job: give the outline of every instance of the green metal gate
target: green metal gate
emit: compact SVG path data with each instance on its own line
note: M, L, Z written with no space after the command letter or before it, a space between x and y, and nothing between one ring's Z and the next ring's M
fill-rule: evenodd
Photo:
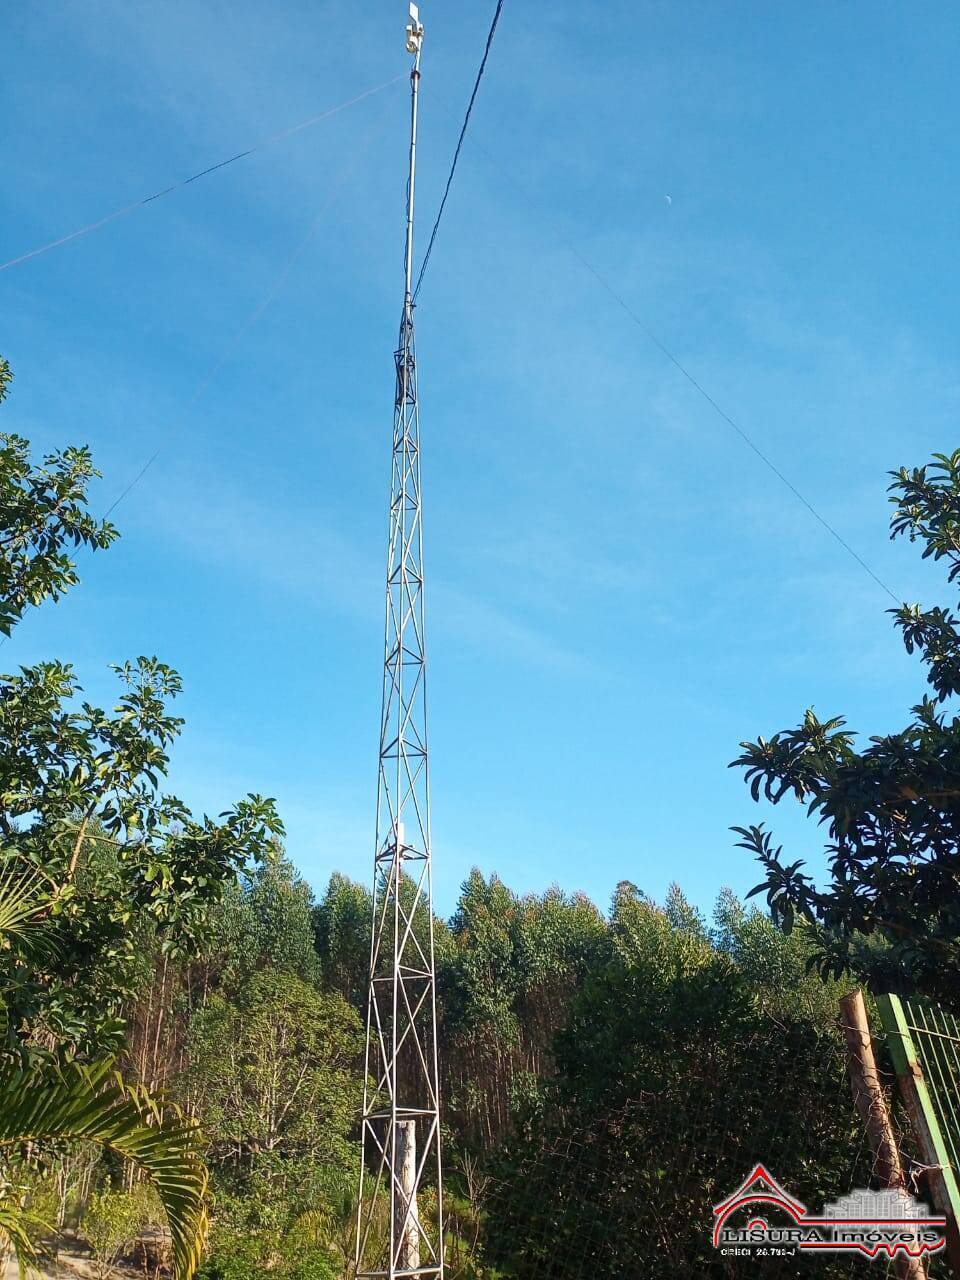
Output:
M955 1017L938 1006L912 999L888 995L877 997L878 1009L896 1074L928 1176L931 1195L938 1209L948 1217L948 1252L953 1270L960 1276L960 1066L960 1025Z

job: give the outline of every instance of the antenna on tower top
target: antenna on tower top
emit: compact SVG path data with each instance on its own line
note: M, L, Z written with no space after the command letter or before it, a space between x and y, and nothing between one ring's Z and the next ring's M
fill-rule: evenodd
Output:
M406 47L408 52L415 55L419 54L421 47L424 29L422 24L419 20L419 10L416 4L410 2L409 9L410 22L407 26L406 31L407 38Z
M417 4L411 2L409 6L410 21L406 28L406 49L415 58L411 74L411 120L409 154L409 170L407 188L407 226L405 260L405 310L407 322L412 325L413 222L414 216L414 193L416 170L416 152L417 138L419 70L424 28L419 19L419 10Z

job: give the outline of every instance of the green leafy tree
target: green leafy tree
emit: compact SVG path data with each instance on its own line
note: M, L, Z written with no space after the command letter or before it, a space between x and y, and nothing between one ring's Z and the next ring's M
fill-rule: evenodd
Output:
M137 1240L150 1222L152 1206L144 1195L143 1188L136 1188L131 1192L107 1189L94 1194L84 1211L78 1233L81 1239L89 1246L96 1280L107 1280L117 1272L123 1258L131 1252Z
M309 984L316 984L320 976L320 965L314 943L313 922L314 899L310 887L296 872L288 860L270 860L257 867L243 896L244 908L250 918L249 936L251 940L249 959L250 970L269 967L293 974Z
M313 985L320 980L321 966L314 941L314 914L316 909L311 889L277 848L275 856L251 868L248 875L229 886L220 902L211 909L204 922L204 938L201 958L212 961L215 971L211 978L217 990L228 999L242 990L260 969L270 968L290 973Z
M713 1206L738 1185L761 1154L798 1195L816 1202L847 1189L856 1130L844 1075L841 1046L830 1024L789 986L801 937L786 938L756 912L746 912L726 894L713 932L674 888L664 909L624 882L615 894L608 930L556 1046L557 1074L542 1081L539 1109L493 1159L485 1208L485 1257L507 1275L576 1280L585 1275L740 1275L742 1259L726 1263L713 1251L707 1228ZM770 1275L794 1275L795 1261L770 1266ZM839 1266L825 1273L845 1276L851 1269ZM789 1107L779 1100L789 1091Z
M556 1037L566 1027L573 1001L602 950L606 937L606 925L600 912L583 894L567 895L554 885L542 895L528 895L520 900L512 920L513 958L517 973L517 987L514 1002L518 1026L519 1054L510 1085L511 1115L523 1110L535 1094L538 1079L554 1074L553 1048Z
M520 1031L517 1006L521 982L517 955L515 917L520 905L516 897L495 874L488 880L475 867L463 885L450 928L452 945L449 954L437 968L442 1040L447 1049L443 1066L443 1091L448 1113L471 1147L491 1147L510 1122L511 1089L519 1059Z
M184 723L168 707L181 690L180 675L156 658L142 657L115 668L121 686L115 706L107 710L87 702L70 664L46 660L0 677L0 858L41 875L49 889L50 943L56 962L38 964L24 941L15 937L0 958L0 979L6 991L6 1045L92 1053L120 1047L122 1027L117 1016L136 976L136 963L146 938L171 955L195 948L208 910L248 863L269 859L282 829L272 800L251 794L215 819L194 817L180 800L162 790L171 747ZM27 440L0 434L0 633L7 635L28 606L57 598L77 581L75 554L81 548L103 549L113 541L117 530L88 513L88 488L96 473L87 449L70 447L33 466ZM9 365L0 361L0 401L12 381Z
M183 1080L205 1121L214 1160L257 1173L269 1182L293 1162L340 1164L351 1161L353 1146L350 1136L360 1102L360 1078L356 1067L363 1047L360 1018L338 995L321 992L289 973L267 969L257 972L233 1002L215 996L195 1016L189 1039L190 1066Z
M342 1216L353 1219L358 1156L353 1134L362 1094L362 1026L358 1014L337 993L320 991L289 972L262 968L230 1001L216 993L193 1015L187 1043L189 1065L177 1084L184 1097L204 1117L217 1194L217 1214L211 1254L203 1276L228 1280L270 1272L294 1280L293 1262L309 1252L316 1275L335 1274L330 1260L336 1253L344 1264ZM306 1215L324 1231L307 1242L295 1226Z
M370 958L370 935L373 911L371 891L336 872L331 875L326 891L313 912L315 944L325 984L337 991L355 1007L362 1007L366 1000Z
M809 709L798 727L742 744L742 753L732 764L743 769L754 799L765 798L775 804L789 796L801 802L826 828L830 883L819 888L801 860L788 861L762 825L740 828L741 846L758 856L766 878L753 892L764 892L775 920L787 930L801 919L817 938L817 960L825 973L850 972L875 985L923 994L955 1004L960 1000L960 720L942 707L960 691L960 621L952 609L906 604L890 611L908 652L919 654L933 692L914 707L911 721L901 732L874 736L861 748L841 716L821 720ZM960 579L960 453L936 455L928 466L891 473L891 538L905 536L923 546L923 557L945 563L949 585Z
M518 986L518 967L515 961L515 935L512 924L519 905L516 897L495 874L487 882L480 871L474 868L464 883L451 925L452 936L458 945L450 966L450 976L446 985L445 1004L452 1009L458 1002L457 1021L463 1027L482 1026L491 1040L506 1046L516 1037L518 1029L514 1003Z
M314 943L319 960L324 984L338 991L356 1008L365 1008L370 958L370 939L373 909L370 889L335 871L331 876L323 896L312 912ZM414 912L416 885L412 878L405 875L401 882L401 900L406 910L413 913L413 931L424 950L428 946L430 920L421 894ZM435 917L433 922L435 950L439 967L450 952L449 931L443 921Z
M206 1194L207 1178L197 1126L172 1108L162 1114L156 1100L140 1087L127 1085L114 1071L112 1061L103 1058L89 1066L76 1062L55 1063L41 1059L23 1063L14 1057L0 1058L0 1244L15 1247L22 1276L34 1253L33 1235L40 1226L24 1205L25 1172L43 1165L47 1154L77 1143L93 1144L135 1163L153 1180L172 1232L175 1276L180 1280L189 1280L198 1264L207 1228ZM7 865L0 876L0 950L30 934L48 933L50 900L33 876ZM6 1008L0 1003L0 1023L7 1018Z
M48 455L39 467L31 464L28 441L16 435L0 433L0 634L8 636L27 608L38 605L48 598L56 599L78 580L72 554L77 548L104 549L117 537L117 531L108 521L97 521L86 509L88 483L98 475L87 448L73 447ZM0 403L5 399L13 377L8 363L0 357Z
M567 1023L571 1003L594 959L606 929L601 914L582 894L567 895L554 886L543 894L518 898L495 874L488 880L475 868L463 885L450 928L439 933L438 986L442 1039L447 1048L442 1067L444 1096L448 1114L464 1145L472 1151L490 1149L510 1130L517 1116L534 1102L539 1078L553 1072L553 1039Z
M228 1002L241 994L256 973L264 968L281 969L315 985L321 968L313 943L312 912L314 907L312 891L277 847L275 857L244 868L239 878L226 884L221 898L202 909L193 944L186 953L171 954L153 925L138 930L135 975L129 985L136 990L123 1004L127 1063L151 1088L160 1088L184 1069L186 1060L188 1027L193 1016L215 993Z
M269 858L282 828L272 801L252 794L216 819L195 819L181 801L159 789L168 765L168 750L183 724L168 712L168 703L182 688L178 673L151 657L118 668L121 696L110 712L78 700L80 689L68 665L45 662L0 679L0 852L42 872L53 888L50 912L56 924L57 965L28 977L29 964L19 969L19 988L10 1010L14 1031L39 1026L58 1043L71 1042L82 1048L117 1036L119 1004L126 993L144 926L148 923L166 951L190 948L204 924L206 910L251 860Z

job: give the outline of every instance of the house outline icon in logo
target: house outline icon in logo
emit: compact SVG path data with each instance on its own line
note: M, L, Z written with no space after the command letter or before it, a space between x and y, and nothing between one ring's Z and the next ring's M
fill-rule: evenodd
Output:
M807 1207L790 1195L766 1169L762 1163L758 1163L740 1186L725 1200L713 1208L717 1220L714 1229L714 1247L719 1244L720 1231L727 1218L738 1209L749 1204L765 1204L781 1209L800 1224L807 1213Z

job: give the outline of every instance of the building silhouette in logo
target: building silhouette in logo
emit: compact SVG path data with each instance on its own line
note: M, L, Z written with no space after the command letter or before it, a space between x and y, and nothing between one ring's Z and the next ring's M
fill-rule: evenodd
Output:
M927 1207L901 1187L881 1190L858 1189L824 1206L821 1217L828 1219L842 1219L853 1223L883 1220L900 1222L930 1219L931 1215Z

